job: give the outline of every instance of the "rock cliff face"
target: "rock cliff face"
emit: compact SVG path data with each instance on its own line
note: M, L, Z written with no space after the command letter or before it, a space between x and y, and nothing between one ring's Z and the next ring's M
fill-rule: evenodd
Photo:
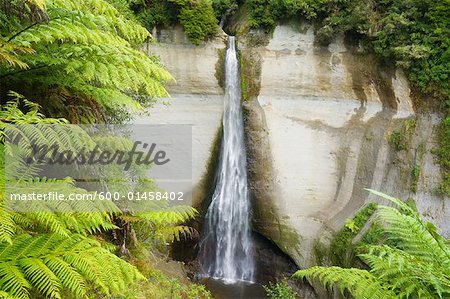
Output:
M450 228L444 221L450 218L450 202L432 193L441 178L430 151L434 146L433 126L439 121L433 114L416 114L413 108L408 82L402 72L391 67L378 65L370 55L363 54L357 44L338 38L326 48L314 45L314 34L311 26L278 26L266 45L250 45L246 37L240 38L246 129L251 190L254 210L253 217L254 229L272 241L288 254L302 267L314 264L313 247L317 240L323 242L365 203L380 200L370 195L363 188L372 188L404 199L411 198L415 200L420 211L439 226L444 234L450 235ZM198 47L189 44L179 28L153 33L161 43L148 45L148 50L158 55L177 81L168 87L171 93L170 106L158 105L150 111L150 117L142 116L139 122L166 123L193 123L193 188L195 204L204 199L208 191L205 182L213 174L206 168L211 158L217 133L220 129L223 106L223 92L220 85L222 57L225 46L224 39L219 38Z
M379 66L370 55L362 54L358 46L338 38L327 47L315 46L313 28L305 24L297 28L279 25L266 46L254 47L242 42L242 56L261 65L246 65L260 70L260 90L245 102L250 163L255 216L254 221L256 229L273 241L286 252L302 267L314 264L313 247L318 240L326 243L329 236L344 225L346 219L351 216L367 201L380 201L368 193L364 188L372 188L405 199L412 198L416 200L419 210L443 228L443 233L450 234L450 227L442 227L450 215L450 207L444 199L433 195L432 191L440 179L439 169L434 164L430 151L434 146L432 133L436 118L432 115L416 115L413 109L408 82L401 70Z
M176 80L167 86L172 98L159 100L157 104L146 113L141 115L137 118L136 123L160 124L192 124L192 190L185 190L192 193L193 204L198 205L200 201L204 199L208 191L208 168L215 144L216 138L220 129L223 109L223 91L217 78L218 74L219 62L226 46L226 37L219 37L201 46L195 46L189 43L186 36L180 27L154 32L153 36L157 38L158 42L147 44L145 47L147 51L159 56L162 62Z

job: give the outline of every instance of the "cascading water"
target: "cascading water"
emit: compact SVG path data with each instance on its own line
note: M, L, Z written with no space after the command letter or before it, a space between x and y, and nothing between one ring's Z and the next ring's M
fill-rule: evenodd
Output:
M200 249L199 258L203 275L217 279L221 279L227 283L233 283L239 281L253 281L254 265L252 254L252 244L249 225L250 217L250 205L247 182L246 154L244 140L243 122L241 106L241 91L239 69L235 43L235 37L229 36L228 41L228 46L225 59L225 82L226 86L225 103L225 111L223 117L223 137L215 189L212 200L205 217L204 233Z

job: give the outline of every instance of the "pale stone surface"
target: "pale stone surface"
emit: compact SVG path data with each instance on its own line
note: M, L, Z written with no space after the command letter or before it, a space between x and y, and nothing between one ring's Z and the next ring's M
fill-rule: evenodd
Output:
M214 39L206 43L196 46L189 43L180 26L153 34L158 38L159 42L146 45L147 51L160 57L162 62L175 79L176 81L169 84L169 91L172 93L197 94L224 94L215 76L216 68L216 64L219 59L219 50L226 48L226 39L222 36Z
M407 79L401 70L390 72L379 69L370 56L357 55L343 43L343 38L339 37L326 48L314 46L314 30L306 25L299 31L287 26L277 26L268 46L256 49L263 60L260 96L245 104L253 114L248 125L254 129L249 144L252 171L260 171L262 175L251 183L255 203L262 211L256 212L255 226L264 235L293 257L299 267L313 264L312 249L316 239L326 239L366 202L377 198L368 194L363 188L372 188L403 198L414 197L420 211L439 226L445 234L449 235L450 204L431 193L441 177L430 152L433 145L432 127L438 120L433 116L414 116ZM219 51L225 47L222 37L198 47L189 44L179 28L154 34L164 43L148 45L148 50L158 55L178 82L169 86L172 97L170 106L158 105L150 111L150 116L141 117L139 121L149 123L193 123L193 171L194 191L205 174L215 136L219 128L223 109L223 92L215 77L216 65L219 60ZM387 139L392 131L399 128L406 118L417 117L417 124L411 138L411 152L394 152ZM417 158L416 152L422 141L426 141L426 152L421 162L422 170L417 194L411 193L411 167ZM257 151L263 152L264 159L258 158Z
M139 115L134 122L138 124L183 124L192 125L192 186L194 187L198 185L206 171L206 167L211 155L211 149L221 122L221 118L223 109L223 96L219 95L203 95L181 94L172 94L172 98L168 99L169 105L159 104L149 110L149 114ZM192 192L192 190L184 190L184 192Z
M168 86L168 90L171 95L170 99L160 99L156 105L143 114L137 116L135 123L160 124L187 124L192 125L192 189L184 191L193 193L192 197L196 201L197 192L200 197L204 192L199 185L206 172L216 134L220 128L223 109L223 91L215 76L216 64L219 60L219 50L224 49L225 45L221 37L199 46L195 46L189 43L185 35L180 28L169 29L158 33L154 32L154 36L158 36L159 42L146 45L147 52L160 56L162 62L177 81ZM166 101L168 105L163 104Z
M256 104L262 107L272 159L274 193L269 195L277 210L275 219L265 219L267 227L281 224L296 232L301 240L300 248L278 241L280 248L284 248L295 260L299 266L309 266L315 263L312 256L314 241L342 227L346 219L354 214L366 201L379 199L369 195L363 188L371 188L404 198L412 197L417 200L418 208L428 216L443 227L442 231L448 235L450 231L448 222L450 211L442 199L431 195L430 189L439 181L439 172L428 149L424 158L422 175L417 196L410 191L410 164L404 169L395 165L395 156L404 154L394 153L388 142L388 137L394 129L399 128L404 119L414 117L408 82L400 69L390 75L373 64L371 57L355 54L346 48L340 36L326 48L315 47L313 28L306 25L299 31L287 26L277 26L268 46L261 50L262 60L261 90ZM433 128L430 120L423 120L421 129L416 128L414 139L428 141L431 132L424 127ZM277 237L263 228L261 232L277 243ZM411 146L417 151L418 141L414 141ZM414 159L406 155L402 159ZM421 181L429 183L424 186ZM250 148L259 147L253 144Z

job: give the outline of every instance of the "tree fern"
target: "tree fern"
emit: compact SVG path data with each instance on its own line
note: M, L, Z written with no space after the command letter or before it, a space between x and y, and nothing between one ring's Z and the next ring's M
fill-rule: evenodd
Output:
M41 145L59 144L62 148L75 150L80 147L99 145L100 149L112 149L129 150L133 144L129 139L102 134L90 136L81 128L68 125L66 120L62 119L47 118L39 112L39 105L29 101L19 95L12 93L14 100L6 103L0 110L0 129L2 142L8 138L18 140L19 146L8 143L0 143L0 167L5 170L0 173L0 298L32 298L38 296L53 298L84 298L91 293L120 296L130 283L143 278L134 267L114 255L108 248L115 249L106 243L92 239L91 235L122 229L115 224L115 219L121 219L128 228L130 224L145 228L145 238L162 243L193 234L195 230L181 224L197 214L194 208L182 206L170 207L167 202L153 202L146 213L132 212L123 213L113 202L104 201L102 205L88 201L63 201L56 204L34 203L33 208L38 205L39 211L20 213L12 211L13 206L5 204L7 192L24 193L45 193L50 189L61 194L72 193L82 194L90 192L77 186L76 181L69 177L62 179L39 177L40 167L31 167L24 162L24 158L29 152L25 146L31 142ZM149 191L156 187L151 179L138 180L135 189L128 179L147 173L142 168L132 168L133 173L125 175L116 167L111 166L107 171L116 171L125 178L119 182L113 181L111 189L123 184L133 191ZM5 155L8 159L5 164Z
M96 213L96 206L89 202L61 202L65 207L58 207L61 212L55 213L51 206L47 211L41 204L39 212L17 213L11 211L9 206L5 206L5 187L12 188L14 192L24 193L31 192L46 192L50 182L53 191L72 193L82 193L87 191L75 187L72 179L56 179L34 178L38 170L22 165L23 161L8 160L9 164L5 163L5 154L9 155L14 149L14 156L20 157L20 148L6 150L0 143L0 165L7 173L16 174L16 182L12 181L5 185L5 172L1 171L0 226L0 289L5 293L4 297L28 298L35 292L47 297L62 298L62 292L68 292L77 298L84 297L92 286L100 288L100 292L106 293L123 291L126 285L140 275L133 267L99 245L101 244L85 236L116 228L104 207ZM39 106L13 93L17 100L7 103L0 111L2 139L5 129L13 130L13 136L21 135L38 143L56 142L67 147L76 147L75 139L81 146L86 139L87 134L76 130L72 132L66 126L54 127L46 126L42 127L30 126L29 123L40 124L64 124L68 122L62 119L48 119L38 112ZM29 108L25 113L19 109L20 103ZM78 205L86 205L85 212L77 212L84 210ZM79 134L78 138L73 139L73 134ZM116 206L111 212L119 212Z
M30 292L34 289L45 296L53 298L62 298L63 292L68 292L76 298L86 297L89 289L88 285L92 284L108 294L118 294L126 289L127 284L139 279L143 279L142 275L136 269L101 246L98 241L79 235L72 235L66 238L56 234L43 234L38 236L22 235L15 237L12 243L0 243L0 288L9 295L21 298L30 298Z
M388 246L370 246L368 253L360 255L361 259L370 267L372 273L384 281L388 281L392 287L397 293L399 297L419 296L421 298L436 298L435 294L442 295L450 291L449 286L448 270L438 263L422 259L418 257L396 248L392 248Z
M20 59L20 55L25 54L29 54L34 53L34 49L27 47L23 47L7 41L2 37L0 37L0 62L8 64L11 67L16 67L20 69L24 69L28 68L28 64Z
M9 22L5 24L5 30L0 30L2 47L0 47L0 77L6 86L11 86L18 82L26 89L36 85L40 87L33 90L44 97L51 95L58 98L74 109L78 109L76 103L83 105L91 99L95 100L100 106L107 110L128 109L140 109L140 103L135 100L136 95L146 95L151 98L168 96L163 84L173 79L156 58L143 53L139 49L143 42L150 38L149 32L137 23L125 17L112 5L105 0L55 0L49 1L34 0L27 4L23 0L13 9L5 10L7 6L0 6L0 13L6 14ZM33 5L33 9L28 9L28 15L22 6Z
M438 261L442 264L443 268L450 269L450 248L445 243L443 238L437 233L437 229L432 223L423 221L419 213L400 200L390 197L377 191L369 190L369 191L393 202L398 208L385 206L381 206L379 210L377 219L384 227L389 239L396 243L398 248L429 262Z
M332 288L334 284L337 284L342 294L345 290L349 291L355 298L372 298L377 299L396 298L395 293L381 283L377 277L368 271L364 270L351 268L347 269L336 267L312 267L312 268L297 271L294 275L295 278L299 278L318 279L324 286Z
M138 233L139 240L148 241L152 241L159 243L173 242L175 240L179 240L183 237L189 238L199 234L194 228L184 225L188 221L198 215L197 210L189 206L170 206L164 201L152 202L152 210L147 205L147 211L143 212L134 212L118 216L127 223L131 223L133 227Z
M361 260L366 263L370 270L353 269L347 269L336 267L314 267L296 272L295 277L300 278L316 279L326 286L338 285L341 291L346 290L356 298L446 298L450 296L450 248L447 241L437 233L437 228L432 224L423 220L417 211L400 200L376 191L368 190L394 203L395 207L380 205L376 215L376 221L382 226L387 238L387 244L381 245L367 244L359 248Z

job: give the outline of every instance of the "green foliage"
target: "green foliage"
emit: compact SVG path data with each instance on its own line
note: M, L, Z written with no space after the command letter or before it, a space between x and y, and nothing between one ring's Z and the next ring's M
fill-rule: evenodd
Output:
M355 257L355 251L356 245L353 244L353 239L360 231L364 226L368 220L373 214L377 208L377 204L373 203L370 203L358 211L353 218L347 220L345 225L333 238L330 245L330 255L332 264L347 267L351 266L353 264Z
M193 208L155 205L154 210L145 213L123 212L113 202L67 201L58 204L58 212L54 212L55 206L45 202L39 206L41 211L21 213L13 211L11 205L6 205L5 195L10 192L27 193L48 193L48 183L52 183L52 190L64 195L68 193L87 194L92 192L79 187L79 183L69 177L62 179L42 177L42 168L24 163L28 148L4 143L4 133L7 128L13 135L40 145L58 144L62 150L88 149L98 145L100 149L109 147L125 149L131 145L119 137L91 136L80 128L63 125L70 122L63 118L46 118L41 112L41 106L16 93L11 92L12 101L2 104L0 111L0 223L0 298L82 298L121 297L132 287L138 287L146 281L136 268L112 253L117 248L105 241L105 237L116 236L122 232L131 233L133 226L146 226L146 235L160 243L192 234L192 229L178 224L197 214ZM0 76L1 80L0 97L6 100L9 89L14 89L26 94L31 94L54 115L69 117L72 123L112 120L122 121L129 111L154 102L152 98L168 96L163 84L172 78L161 65L157 57L150 56L140 50L141 45L150 38L149 32L137 23L125 0L13 0L0 2ZM144 183L137 179L144 171L137 166L125 173L117 168L104 166L99 180L114 172L124 179L119 182L106 182L102 187L110 190L147 191L156 188L151 180ZM124 249L125 240L113 237ZM59 126L40 126L45 124L56 124ZM10 180L6 185L5 172Z
M129 0L105 0L109 3L115 7L120 13L120 14L128 19L132 20L136 20L136 16L132 10L131 9Z
M236 0L213 0L212 3L213 10L216 16L216 18L220 20L225 18L233 14L238 8L238 1Z
M372 298L376 299L397 298L395 293L381 283L377 277L368 271L359 269L351 268L346 269L338 267L310 267L312 268L297 271L294 275L295 278L303 278L305 277L312 280L317 278L326 287L332 288L336 283L343 295L345 290L348 290L354 298Z
M98 288L98 293L111 294L119 294L125 290L126 285L142 277L136 269L110 252L99 242L87 236L101 231L116 228L107 212L95 212L94 205L86 201L86 212L74 212L75 206L67 205L66 212L56 213L49 211L22 213L12 212L5 204L5 179L2 174L0 182L0 287L4 294L19 298L31 298L35 293L54 298L73 297L85 297L92 288ZM38 110L39 106L15 94L16 100L7 103L0 111L2 138L4 130L10 123L21 124L63 124L68 122L63 119L45 118ZM10 149L1 144L0 167L6 171L12 168L17 175L17 183L22 182L28 188L19 192L38 192L42 180L32 179L38 170L23 164L20 160L12 164L10 158L5 165L5 155L9 155ZM74 186L72 179L57 180L53 179L52 184L57 192L87 192ZM37 136L43 142L47 142L50 136L63 138L68 132L40 132L41 136L35 132L23 131L28 137ZM24 113L19 108L22 103L29 109ZM78 140L77 136L72 134L71 138ZM73 144L68 142L66 147Z
M254 28L264 28L268 32L272 31L279 20L286 20L292 18L296 18L300 16L304 17L309 20L313 20L324 14L330 8L329 6L334 2L329 0L250 0L246 2L250 12L249 25ZM343 4L348 2L340 2Z
M261 86L260 75L261 77L261 62L257 55L254 55L251 53L239 51L239 55L241 74L241 83L242 97L243 101L247 101L253 97L258 97Z
M380 18L376 20L377 30L373 33L374 39L373 43L375 51L382 57L394 60L400 65L408 69L410 79L425 93L429 93L441 98L448 100L450 96L450 66L450 6L448 1L433 1L429 0L411 1L394 0L387 3L382 2L376 7L380 12Z
M450 106L450 3L446 0L442 1L422 0L417 1L391 0L360 1L355 0L247 0L250 13L249 22L252 28L264 28L268 33L272 30L278 21L293 18L305 18L316 23L317 42L328 44L337 34L347 32L356 33L366 41L380 58L389 61L394 61L400 66L406 69L410 80L425 94L430 94L442 100L445 104Z
M180 12L179 17L180 22L183 27L185 32L192 43L198 45L204 40L208 37L214 35L217 31L217 21L213 10L211 4L209 0L199 0L195 2L190 2L189 4L182 7Z
M422 171L421 166L423 162L425 154L426 154L426 146L424 141L422 141L417 147L416 153L415 162L411 169L411 191L416 194L418 185L421 175Z
M277 19L280 17L281 12L274 7L272 7L270 0L248 0L247 3L250 11L249 26L253 28L264 28L268 32L272 30L275 27Z
M397 151L407 150L408 146L408 142L403 132L399 131L394 131L390 134L389 138L389 142L394 148Z
M129 283L133 283L137 279L145 279L138 270L106 249L96 240L79 235L73 234L68 237L61 236L57 234L41 234L37 236L33 236L26 234L21 234L14 238L11 243L0 243L0 285L2 290L12 296L20 298L30 298L31 293L36 292L50 298L64 298L69 294L75 298L82 298L89 294L91 287L98 288L100 293L111 294L118 294L124 291Z
M373 193L393 203L395 207L380 205L376 214L376 220L381 225L389 243L382 245L366 245L359 248L359 257L368 266L369 270L351 268L329 267L314 267L298 271L293 275L297 278L317 279L325 286L332 288L336 283L342 293L347 291L355 298L443 298L450 296L450 248L446 240L437 233L437 229L433 224L424 221L416 210L400 200L369 189Z
M150 30L154 27L166 27L177 23L181 24L190 41L197 46L203 41L211 37L216 33L218 28L216 16L212 6L211 0L158 0L153 2L137 1L131 1L131 6L137 15L140 21Z
M397 151L401 151L406 150L410 147L411 139L414 133L416 127L416 123L417 121L415 118L411 118L404 121L400 129L393 131L390 135L388 140L391 146Z
M275 283L269 282L269 285L263 285L264 288L266 292L268 298L273 299L295 299L297 294L292 289L287 283L286 281L282 281Z
M150 2L139 0L130 0L130 6L134 13L137 17L140 22L149 30L151 30L155 27L168 27L177 23L178 21L179 8L177 4L173 2L165 0L157 0Z
M411 191L414 193L418 192L417 191L417 187L419 179L420 179L421 169L420 165L416 164L414 164L411 170Z
M164 268L166 262L160 258L151 255L145 247L132 252L133 257L131 261L145 277L152 277L147 281L143 281L138 285L134 285L124 294L123 298L126 299L162 298L185 299L211 299L212 297L209 291L207 291L204 285L189 283L183 283L176 279L172 278L163 272ZM154 265L156 264L163 265L157 268Z
M198 234L197 231L190 227L183 225L179 225L197 216L197 211L193 208L189 206L170 206L166 204L163 206L164 202L160 202L156 208L152 211L131 213L133 214L122 217L127 221L133 223L133 227L139 240L145 243L149 243L153 246L165 246L167 242L179 241L182 237L187 238ZM150 230L153 234L148 234Z
M441 168L442 180L441 184L439 188L439 192L446 195L450 195L450 117L446 117L448 118L443 119L437 129L437 137L439 144L433 151Z
M5 129L12 131L8 136L22 136L28 140L34 140L38 145L49 144L58 144L62 150L93 147L97 144L115 143L117 148L126 147L127 143L112 137L92 138L81 128L63 125L69 123L64 119L47 118L39 112L39 105L29 101L15 93L10 93L15 99L5 104L0 111L0 168L4 169L0 178L0 281L1 296L12 296L18 298L35 298L41 296L56 298L84 298L92 294L122 296L129 286L144 278L134 267L118 257L111 252L115 247L92 235L118 229L114 220L120 218L123 223L133 226L145 225L147 238L151 237L156 240L165 242L192 234L192 229L178 224L196 216L196 210L190 207L163 207L156 203L154 209L144 213L122 213L114 203L107 201L103 203L87 201L65 201L58 206L58 212L54 212L54 205L40 205L42 211L36 212L18 213L11 210L11 206L5 204L7 191L26 193L48 193L48 182L51 182L52 190L60 194L73 193L80 194L89 192L76 186L76 182L70 178L61 179L43 178L35 178L41 170L39 167L30 167L24 162L25 146L17 147L3 143ZM4 173L9 173L8 180L14 175L13 180L6 184ZM149 188L148 184L138 182L138 188ZM42 127L38 124L57 124L60 126ZM25 126L33 123L36 126ZM4 163L7 155L8 163ZM20 159L14 160L16 156Z
M168 95L163 84L172 78L163 68L157 59L137 50L143 42L150 38L148 31L137 23L125 17L111 4L104 0L99 1L87 0L59 0L57 1L48 1L45 9L27 13L20 6L21 1L14 1L12 7L2 4L0 8L1 14L8 14L5 26L9 30L0 30L2 46L0 48L0 77L6 90L20 83L21 91L26 92L31 89L43 99L50 97L58 99L71 109L67 112L74 121L78 119L78 107L90 102L95 103L98 109L105 111L136 109L140 108L141 104L134 95L139 94L146 104L153 97L163 97Z

